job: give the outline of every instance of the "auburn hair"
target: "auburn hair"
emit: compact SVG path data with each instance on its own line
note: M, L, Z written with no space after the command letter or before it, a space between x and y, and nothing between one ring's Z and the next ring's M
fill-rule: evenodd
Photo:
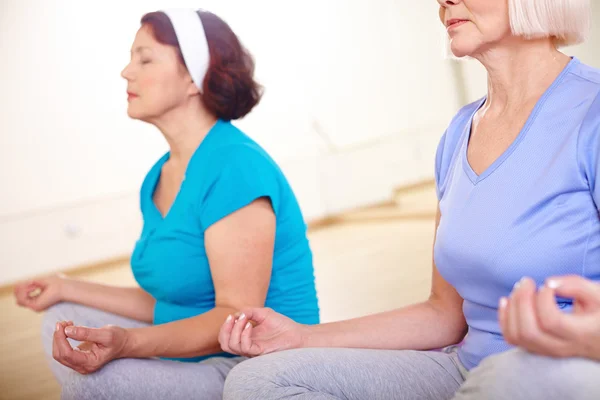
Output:
M214 14L206 11L196 11L203 25L210 55L209 67L203 81L201 98L206 108L218 118L227 121L243 118L258 104L262 96L263 90L262 86L254 80L255 63L253 58L227 23ZM171 22L165 13L159 11L146 14L141 18L141 24L149 26L156 40L161 43L175 47L178 52L181 63L185 66L184 60L178 40Z

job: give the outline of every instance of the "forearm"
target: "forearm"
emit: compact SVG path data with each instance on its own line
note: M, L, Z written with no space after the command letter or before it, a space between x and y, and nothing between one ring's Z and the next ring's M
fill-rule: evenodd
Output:
M457 343L463 338L466 331L466 324L460 309L450 309L438 306L434 301L429 300L422 303L387 312L349 320L305 327L304 343L303 347L338 347L384 349L407 349L422 350L438 348Z
M219 330L227 316L236 312L235 308L223 307L216 307L206 313L193 317L169 323L149 327L128 329L128 337L127 342L120 357L129 358L146 358L150 357L183 358L197 357L222 352L218 339Z
M152 322L155 302L154 298L142 289L134 287L117 287L96 283L73 279L64 279L62 291L62 300L80 304L144 322Z

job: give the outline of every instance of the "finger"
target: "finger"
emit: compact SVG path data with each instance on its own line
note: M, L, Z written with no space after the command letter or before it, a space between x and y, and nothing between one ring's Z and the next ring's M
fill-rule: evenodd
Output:
M239 317L235 321L234 319L234 324L233 328L231 332L229 343L229 348L236 354L241 354L241 343L240 343L242 331L247 321L245 313L241 313Z
M58 345L57 341L56 336L57 335L53 334L52 353L53 358L56 360L60 357ZM63 328L60 322L55 323L55 332Z
M515 294L514 309L516 325L513 335L519 345L526 343L535 343L541 332L537 324L535 301L536 291L536 285L534 281L529 278L523 278Z
M520 281L515 284L508 300L506 311L506 326L505 339L508 343L513 344L517 344L516 334L518 325L517 318L517 314L516 307L519 306L515 303L517 302L516 296L518 289L520 285Z
M501 331L506 338L508 327L508 321L507 308L509 300L505 297L501 297L499 301L498 310L498 318Z
M88 341L101 344L101 345L108 346L112 344L113 338L113 332L108 329L104 328L92 328L81 326L69 326L65 328L65 333L69 338L80 341Z
M60 356L60 351L57 349L62 347L60 342L55 339L53 345L53 356L55 360L68 367L80 373L86 373L85 369L80 365L72 363L69 357L64 357ZM56 324L59 331L64 329L65 327L73 324L73 321L62 321ZM72 349L78 352L79 348L76 347Z
M59 363L74 370L78 370L78 366L71 364L66 358L62 356L63 348L62 350L63 344L59 340L57 335L55 334L52 340L52 357ZM64 323L62 322L57 322L55 331L58 332L63 329Z
M63 361L69 364L74 365L85 365L87 361L87 357L83 353L73 350L70 344L65 333L66 323L62 321L59 325L59 329L56 329L54 333L54 345L56 345L58 356L57 361L63 363Z
M549 278L545 285L552 289L554 289L556 294L561 297L570 298L574 299L579 302L585 307L591 306L600 307L600 284L580 276L573 275Z
M240 338L241 346L241 350L243 355L250 356L256 356L253 352L253 345L251 337L253 327L251 323L247 322L241 334L241 340Z
M234 317L231 315L229 315L226 320L221 327L218 338L220 344L223 351L227 352L231 352L229 348L229 341L230 337L234 324Z
M577 329L572 320L574 317L565 313L561 312L556 303L555 295L555 291L546 285L540 289L540 290L536 300L536 305L538 312L538 320L541 330L555 337L565 339L571 339L577 337Z
M242 310L242 311L248 321L253 321L259 324L263 323L266 318L271 314L272 310L269 308L250 308Z
M30 302L31 298L30 293L38 287L34 285L30 282L28 282L16 286L14 292L18 305L25 305Z

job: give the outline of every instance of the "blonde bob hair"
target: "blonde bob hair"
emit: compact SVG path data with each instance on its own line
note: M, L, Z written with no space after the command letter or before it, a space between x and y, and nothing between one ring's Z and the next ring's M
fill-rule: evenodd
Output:
M591 9L590 0L508 0L509 16L512 34L529 39L552 38L557 48L580 44L586 40L591 24ZM451 51L451 41L444 28L444 48L443 52L444 58L459 60Z
M590 28L591 20L591 9L590 0L509 0L509 15L512 33L516 36L520 36L530 39L552 37L557 47L569 46L579 44L585 41Z

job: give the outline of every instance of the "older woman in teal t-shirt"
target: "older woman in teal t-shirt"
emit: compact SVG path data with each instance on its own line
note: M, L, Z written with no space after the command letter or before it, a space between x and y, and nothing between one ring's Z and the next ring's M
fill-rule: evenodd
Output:
M260 87L254 82L252 60L227 24L212 13L190 10L172 10L145 15L132 47L131 61L122 73L127 82L129 116L153 124L163 133L170 149L150 170L141 187L140 202L143 219L143 230L132 254L131 267L140 288L115 287L57 277L24 282L15 289L19 304L38 311L47 310L43 330L45 348L53 371L62 386L64 398L220 398L227 371L246 358L221 352L217 337L222 321L237 310L249 306L268 306L302 324L319 324L319 311L314 279L312 255L301 210L291 187L273 159L255 142L231 123L249 113L260 100Z

